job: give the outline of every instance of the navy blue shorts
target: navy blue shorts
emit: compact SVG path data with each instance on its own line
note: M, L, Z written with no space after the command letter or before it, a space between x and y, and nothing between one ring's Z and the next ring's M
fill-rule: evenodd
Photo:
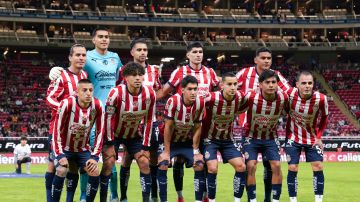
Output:
M52 134L49 134L48 137L48 141L47 139L48 143L48 161L50 162L54 162L55 158L55 155L52 149Z
M184 158L186 163L186 167L189 168L193 166L194 160L194 156L193 151L192 142L178 142L176 143L172 142L170 148L170 159L171 159L176 156L178 157L179 156ZM158 151L158 155L159 155L164 151L164 147L162 143L159 147Z
M258 153L262 153L264 161L265 160L271 160L280 161L280 144L278 140L277 139L273 139L265 140L249 138L245 138L243 145L245 153L244 155L246 160L257 160Z
M126 151L130 154L129 155L133 156L137 153L141 151L143 147L142 146L142 142L143 142L142 138L138 137L137 138L127 139L119 138L115 138L115 143L114 145L116 154L118 154L119 150L119 146L122 144L126 147Z
M302 150L304 150L305 151L306 161L307 162L323 161L323 152L320 147L316 144L313 148L312 145L299 144L291 140L286 140L285 146L284 149L286 153L288 164L299 164L300 155Z
M86 162L90 159L91 155L90 151L76 152L63 151L68 161L75 162L79 169L84 169L86 165ZM56 167L60 166L59 165L57 162L57 160L54 161Z
M241 151L241 147L240 143L237 143L231 140L218 140L214 139L212 140L205 140L204 143L205 146L204 151L204 155L205 161L208 161L217 159L217 151L219 151L222 157L224 163L226 163L231 159L239 157L242 157Z

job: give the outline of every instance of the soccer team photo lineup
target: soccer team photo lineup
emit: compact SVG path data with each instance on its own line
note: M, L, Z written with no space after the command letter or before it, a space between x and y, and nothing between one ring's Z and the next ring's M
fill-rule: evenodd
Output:
M360 202L359 168L360 154L360 38L360 2L353 0L308 0L183 0L112 0L22 1L0 1L0 201L126 202L130 201L157 202L178 201L213 202L217 201L252 202L262 201L267 202Z

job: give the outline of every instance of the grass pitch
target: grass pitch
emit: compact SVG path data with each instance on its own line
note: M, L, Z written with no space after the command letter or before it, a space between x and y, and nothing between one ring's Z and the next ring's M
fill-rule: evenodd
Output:
M325 191L324 202L355 202L360 201L360 163L354 162L331 163L329 162L324 164L325 170ZM0 178L0 202L7 202L11 201L16 202L41 202L46 201L45 194L45 185L44 178ZM216 199L220 202L226 202L233 201L232 181L234 173L233 168L229 165L219 164L219 171L217 181L217 190ZM298 175L299 186L298 195L298 201L305 202L309 202L314 201L314 196L312 182L312 173L310 165L305 163L300 163L300 169ZM128 191L128 201L133 202L141 201L141 194L139 180L139 171L136 164L133 164L131 168L131 174ZM184 189L183 193L186 201L194 201L193 182L193 169L185 169L184 184ZM257 171L257 198L259 202L263 200L263 185L262 178L263 168L260 162ZM285 202L289 201L288 197L286 181L287 171L287 164L282 162L283 182L282 194L280 200ZM168 201L176 201L176 192L173 184L172 169L168 170L168 179L169 183L168 188ZM32 165L31 170L32 174L44 174L46 169L46 165ZM14 172L14 166L12 165L0 165L0 172ZM79 201L79 185L75 197L75 201ZM66 188L63 189L62 201L65 201L65 197ZM246 201L246 194L245 192L242 201ZM96 201L99 201L98 194Z

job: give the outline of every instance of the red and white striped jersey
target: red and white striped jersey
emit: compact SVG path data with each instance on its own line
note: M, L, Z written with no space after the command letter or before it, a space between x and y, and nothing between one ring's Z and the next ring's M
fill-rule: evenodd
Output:
M218 91L216 92L211 92L205 99L206 115L203 122L202 129L203 136L209 139L229 140L233 140L233 124L236 116L241 112L240 107L244 98L244 94L238 90L236 93L233 100L229 101L225 100L223 96L223 91Z
M259 92L259 75L256 70L256 67L249 67L241 70L236 74L237 80L238 78L238 86L241 91L246 94L247 92L251 90L255 90ZM288 82L282 75L279 71L273 71L278 75L280 80L278 83L279 90L282 90L286 92L291 87Z
M148 86L152 88L157 91L158 90L162 88L161 81L160 83L160 78L159 67L156 65L147 65L147 66L145 69L145 73L143 83L144 86ZM122 75L123 68L121 68L119 72L119 74L118 79L116 83L117 85L122 84L126 84L126 80L125 79Z
M63 154L64 151L76 152L89 151L91 150L89 143L90 131L94 124L96 124L96 133L95 138L94 147L91 153L93 155L99 156L102 149L103 141L104 117L104 113L101 101L93 97L91 104L88 108L84 108L80 107L77 101L77 97L71 96L70 97L61 101L59 108L58 108L55 120L52 143L52 148L54 151L56 156Z
M156 97L155 92L151 87L146 86L142 86L142 87L138 95L132 95L128 90L126 84L121 84L111 89L106 104L105 123L106 121L105 132L108 141L112 141L116 138L129 139L139 137L143 137L143 146L150 147L150 142L152 130L152 117L154 116L155 110ZM139 125L144 118L144 127L143 136L139 129Z
M249 91L246 95L244 100L244 104L242 110L247 110L246 121L245 126L246 136L257 139L272 139L277 138L277 125L278 121L284 110L287 111L288 109L289 100L288 96L285 92L281 91L277 91L276 98L274 101L269 101L265 100L261 93L254 91Z
M53 126L58 107L60 106L60 102L64 99L68 98L70 96L74 95L76 90L77 90L77 84L79 80L88 78L88 74L85 71L81 70L80 74L75 74L70 71L67 69L63 71L58 79L51 81L47 91L46 104L52 108L52 115L50 123L50 128L49 130L51 134L53 130Z
M314 144L316 137L321 138L322 133L325 128L327 123L328 111L328 104L326 95L323 94L316 91L313 94L309 99L302 99L299 94L299 90L297 88L293 88L292 90L288 92L289 96L289 100L290 110L288 117L286 129L286 135L287 139L290 139L297 143L310 145ZM317 126L319 114L321 114L319 125Z
M175 124L174 130L171 141L174 142L181 142L192 141L193 135L192 131L195 123L201 123L205 109L205 104L204 99L198 96L195 101L191 106L186 106L183 101L182 95L177 93L170 97L167 101L165 108L164 116L168 119L174 120Z
M257 72L256 67L249 67L241 70L236 74L237 80L238 78L238 89L240 90L245 94L250 91L253 90L260 92L259 83L259 76L260 76ZM291 88L291 87L287 80L283 77L279 71L275 71L279 77L280 81L278 83L279 90L282 90L286 92L287 90ZM246 122L246 112L239 116L239 125L243 127L245 126Z
M219 80L214 70L205 66L203 66L198 70L196 70L192 68L188 65L177 68L177 69L172 72L172 73L168 83L175 88L177 93L181 94L181 83L182 79L188 75L194 76L198 81L198 95L202 96L204 97L216 87L219 85Z

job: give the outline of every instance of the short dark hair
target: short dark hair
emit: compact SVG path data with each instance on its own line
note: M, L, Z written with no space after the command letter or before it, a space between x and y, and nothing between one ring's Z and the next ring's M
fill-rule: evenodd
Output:
M21 140L27 140L27 137L24 135L22 135L20 139Z
M124 78L125 77L129 76L144 75L145 73L145 68L139 64L134 62L128 62L123 68L122 74Z
M187 88L185 87L190 83L192 83L198 85L198 80L193 76L189 75L185 77L184 77L181 83L181 87L183 88Z
M201 42L196 41L194 42L190 42L187 46L187 50L186 48L187 52L189 52L194 48L202 48L203 50L203 46Z
M81 84L92 84L92 82L88 79L81 79L78 81L78 85Z
M262 52L267 52L271 54L272 54L272 52L269 48L265 47L259 47L261 48L257 48L256 51L256 56L260 56L258 55Z
M308 71L301 71L301 72L297 74L296 79L297 83L299 80L301 75L303 75L308 76L308 75L312 76L314 82L315 79L312 73Z
M148 45L147 44L147 43L145 39L143 38L137 38L133 40L130 44L130 49L132 49L136 44L141 43Z
M260 83L264 81L269 78L273 77L277 78L276 79L278 83L279 81L280 80L278 75L277 75L275 71L271 70L264 70L259 77L259 81Z
M236 77L236 76L234 72L227 72L223 74L222 75L222 81L223 81L228 77Z
M69 56L72 56L74 52L74 48L81 47L85 48L86 50L86 48L83 44L75 43L77 44L73 44L70 48L69 52Z
M99 31L105 31L109 32L109 29L105 27L97 27L99 28L95 28L92 32L92 35L90 36L95 37L96 35L98 30Z

